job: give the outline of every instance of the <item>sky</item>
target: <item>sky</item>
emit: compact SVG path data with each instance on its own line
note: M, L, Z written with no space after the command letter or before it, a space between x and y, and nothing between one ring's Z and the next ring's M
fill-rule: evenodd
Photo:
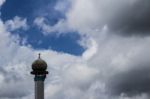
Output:
M45 99L150 99L150 86L149 88L150 80L150 38L150 0L0 0L0 99L34 99L34 76L30 74L32 62L38 58L38 53L41 53L41 58L47 62L49 73L45 81Z

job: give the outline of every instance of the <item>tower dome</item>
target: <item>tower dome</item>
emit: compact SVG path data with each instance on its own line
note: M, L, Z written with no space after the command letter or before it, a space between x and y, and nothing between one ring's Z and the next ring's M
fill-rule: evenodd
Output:
M47 63L43 60L41 58L39 53L39 58L32 63L32 68L33 72L32 70L31 74L40 74L38 75L43 74L48 74L47 70L46 72L47 67Z

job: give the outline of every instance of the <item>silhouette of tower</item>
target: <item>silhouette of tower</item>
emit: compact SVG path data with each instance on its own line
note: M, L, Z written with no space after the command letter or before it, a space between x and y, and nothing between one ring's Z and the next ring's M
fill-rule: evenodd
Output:
M46 71L47 67L47 63L43 60L41 59L40 54L39 55L38 59L33 62L32 65L32 69L31 74L36 76L34 77L35 85L35 99L44 99L44 81L46 77L46 74L48 74L48 71Z

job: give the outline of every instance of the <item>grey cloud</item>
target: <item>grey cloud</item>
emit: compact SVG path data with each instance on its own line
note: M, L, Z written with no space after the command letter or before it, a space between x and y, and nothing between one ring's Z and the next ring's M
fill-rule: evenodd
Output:
M137 1L132 4L128 5L127 5L123 7L122 8L117 14L115 12L115 14L110 21L109 23L108 21L108 26L110 30L111 31L120 33L124 35L130 35L134 34L141 35L147 35L147 34L149 35L150 30L149 26L150 28L150 1L148 0L135 0Z
M119 95L123 93L129 96L134 96L136 95L145 93L150 94L150 85L149 87L150 81L150 67L148 66L144 66L144 65L140 67L133 68L130 70L125 72L121 72L116 74L112 77L114 79L110 79L110 81L108 85L110 89L112 94L117 95Z

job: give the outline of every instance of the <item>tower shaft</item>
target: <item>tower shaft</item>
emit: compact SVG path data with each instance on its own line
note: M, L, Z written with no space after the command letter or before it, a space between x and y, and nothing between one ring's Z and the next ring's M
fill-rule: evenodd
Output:
M35 81L35 99L44 99L44 82L42 81Z
M35 75L34 82L35 80L35 99L44 99L44 81L46 77L46 75Z

